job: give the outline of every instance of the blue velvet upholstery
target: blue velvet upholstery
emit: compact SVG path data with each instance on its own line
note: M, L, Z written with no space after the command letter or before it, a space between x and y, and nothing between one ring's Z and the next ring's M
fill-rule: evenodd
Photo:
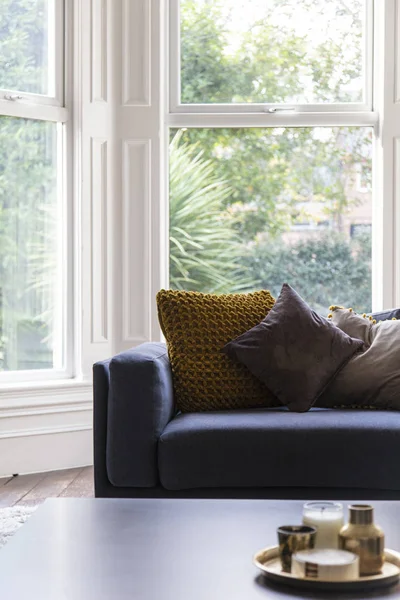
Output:
M395 308L393 309L389 309L384 311L372 313L373 318L375 318L377 322L387 320L394 318L399 319L400 317L400 310L399 308Z
M114 486L152 487L158 484L157 447L159 436L174 413L174 404L171 371L165 344L148 343L115 356L110 363L110 386L108 402L107 433L107 471L109 479Z
M166 489L175 490L190 488L227 487L340 487L400 490L400 472L398 466L400 446L400 412L314 409L306 413L292 413L282 409L259 409L250 411L180 414L168 424L161 436L159 447L159 466L161 483Z
M107 424L108 401L109 391L109 368L110 360L99 362L93 366L93 389L94 395L93 418L94 460L94 479L96 495L99 490L106 489L110 484L106 469Z

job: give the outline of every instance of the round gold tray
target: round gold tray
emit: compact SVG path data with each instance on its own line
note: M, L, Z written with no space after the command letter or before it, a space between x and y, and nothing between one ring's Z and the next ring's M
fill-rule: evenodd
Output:
M381 573L373 576L361 576L355 580L351 580L334 582L320 579L306 578L300 578L290 573L282 572L278 546L271 546L259 551L254 555L253 560L254 564L262 571L267 580L297 588L319 590L355 591L359 590L368 591L383 587L391 586L398 582L400 574L400 553L389 549L385 549L385 562Z

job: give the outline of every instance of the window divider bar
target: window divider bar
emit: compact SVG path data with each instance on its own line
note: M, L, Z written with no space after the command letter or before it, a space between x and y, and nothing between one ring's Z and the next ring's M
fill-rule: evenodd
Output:
M30 104L20 101L14 101L0 99L0 115L3 116L17 117L29 119L40 120L55 122L67 122L69 119L69 111L65 108L57 106Z
M374 81L374 15L375 7L374 0L366 0L365 15L366 22L364 32L364 62L363 66L364 72L364 100L369 109L373 110L374 104L374 93L373 95Z
M242 113L246 114L259 113L269 113L289 110L296 113L341 113L345 112L349 113L368 112L372 112L371 106L363 103L311 104L299 104L289 103L285 104L269 103L259 104L261 103L249 103L239 104L232 103L230 104L180 104L176 106L174 110L170 110L170 114L195 113L229 114L234 113Z
M168 79L169 85L169 110L174 111L179 110L181 90L180 73L180 0L169 0L169 75Z
M289 112L284 111L271 113L262 112L256 113L177 113L167 115L166 120L169 127L217 128L222 127L226 128L251 127L303 127L326 126L377 126L379 118L378 113L373 111L365 112Z
M0 100L5 99L8 101L13 101L17 102L28 103L32 105L47 106L51 106L62 107L64 103L54 96L50 96L38 94L35 94L17 90L5 89L0 89Z
M65 61L65 18L66 4L65 0L55 0L55 7L53 35L54 35L53 40L54 47L53 60L54 61L52 66L54 70L53 80L54 84L54 93L57 100L61 106L65 105L64 73Z

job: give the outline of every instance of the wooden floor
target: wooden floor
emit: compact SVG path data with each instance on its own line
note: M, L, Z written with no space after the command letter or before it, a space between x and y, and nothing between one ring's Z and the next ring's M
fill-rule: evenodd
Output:
M4 478L0 479L0 508L13 506L15 505L36 506L42 503L46 498L55 497L94 497L93 467L84 467L38 474L24 475L20 475L9 478Z

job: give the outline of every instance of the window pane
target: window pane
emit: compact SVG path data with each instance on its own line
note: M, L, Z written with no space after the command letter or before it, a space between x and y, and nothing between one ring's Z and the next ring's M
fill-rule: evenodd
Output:
M60 292L59 271L59 251L61 242L59 233L60 209L57 197L57 159L56 155L57 137L57 124L6 117L0 117L0 333L0 371L53 368L55 362L59 367L61 342Z
M214 3L207 0L181 0L181 103L327 103L362 102L364 81L363 68L363 56L366 4L365 0L267 0L220 0Z
M283 283L288 282L318 311L326 315L331 303L352 307L357 311L366 312L371 310L371 227L372 219L371 174L372 130L368 128L346 127L318 127L310 128L204 129L175 130L171 132L170 155L170 288L216 293L270 289L276 297ZM364 174L360 188L360 172Z
M54 53L54 21L55 0L0 0L0 88L44 95L54 95Z

